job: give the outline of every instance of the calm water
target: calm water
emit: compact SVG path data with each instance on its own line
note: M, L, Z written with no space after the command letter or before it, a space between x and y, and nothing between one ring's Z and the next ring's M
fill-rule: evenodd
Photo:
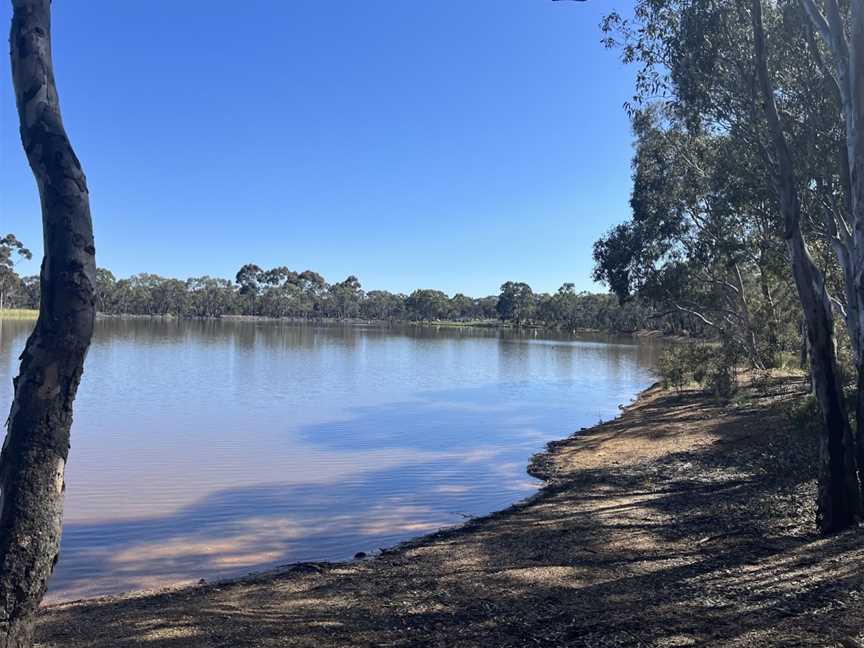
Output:
M527 460L548 441L616 415L617 408L650 383L655 346L597 339L550 338L475 330L389 329L241 322L180 322L149 320L100 320L79 393L67 479L66 514L60 561L52 581L50 598L58 600L235 575L302 560L343 559L499 509L530 494L539 484L525 473ZM33 323L6 320L0 330L0 412L8 413L18 356Z

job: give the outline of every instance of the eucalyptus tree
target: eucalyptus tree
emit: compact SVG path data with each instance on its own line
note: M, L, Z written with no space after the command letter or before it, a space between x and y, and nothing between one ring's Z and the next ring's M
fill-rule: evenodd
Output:
M96 270L94 245L87 182L62 123L51 55L51 0L14 0L10 37L12 77L23 147L36 180L41 200L44 248L40 280L41 304L39 316L22 354L0 460L0 648L29 648L33 642L35 616L58 556L62 520L65 468L69 451L73 404L94 328Z
M289 284L296 284L299 279L298 273L292 271L283 265L260 273L260 282L266 286L277 287Z
M398 320L405 319L407 315L405 305L407 296L400 294L396 294L380 290L374 290L366 293L366 297L361 304L361 316L367 319L378 320Z
M476 300L478 310L482 319L493 319L498 317L497 309L498 297L494 295L483 297Z
M326 281L323 276L316 272L307 269L299 274L298 281L298 285L305 295L311 308L310 315L317 316L323 316L323 299L326 294L328 286Z
M97 311L101 313L112 313L117 311L114 302L116 295L117 280L112 272L104 268L97 268L96 275L96 280L95 295Z
M187 283L178 279L157 277L151 289L151 297L153 305L153 314L162 316L169 315L180 317L186 314L189 309Z
M449 310L452 317L456 319L468 320L478 316L478 310L474 300L473 300L462 293L458 293L450 299Z
M552 295L540 295L538 299L537 318L547 325L560 327L570 331L575 331L581 329L604 328L604 323L601 308L597 308L598 304L594 299L595 296L588 293L577 293L574 283L566 282ZM605 301L605 296L597 296L601 301Z
M20 293L17 302L19 307L27 309L38 310L40 302L40 281L38 276L33 275L29 275L21 278L20 283Z
M835 251L845 279L846 303L841 305L851 341L858 374L857 431L854 445L846 438L846 453L854 446L858 471L864 471L864 0L850 0L841 6L836 0L823 0L821 8L814 0L799 0L819 40L810 42L810 55L828 81L839 106L842 120L843 145L836 148L839 161L839 179L843 200L826 199L823 210L827 234ZM764 29L761 23L761 8L754 5L753 10L757 65L759 71L760 87L777 156L778 169L776 180L780 192L791 194L790 185L794 184L794 173L776 103L773 99L773 86L768 69ZM848 468L845 477L850 489L854 486ZM790 220L794 220L794 202L790 207ZM860 516L864 505L860 504L855 512ZM864 487L864 475L859 474L860 485ZM847 467L854 463L846 457Z
M536 306L535 296L531 288L527 283L507 281L501 286L496 309L501 319L512 321L519 325L531 319L535 312Z
M405 305L409 318L424 321L428 321L445 318L449 315L450 304L448 296L443 291L428 289L419 289L412 292L406 299Z
M770 210L764 209L765 190L752 182L752 170L747 150L733 136L685 127L660 114L656 106L632 113L636 140L630 220L614 228L594 244L595 280L605 282L623 302L635 294L714 330L719 337L741 349L755 367L776 366L779 360L779 317L775 298L785 282L782 271L783 251L776 236L776 220Z
M824 273L814 261L802 230L802 188L781 105L777 100L775 78L770 67L762 0L752 0L750 12L753 29L753 46L757 85L767 126L767 146L766 161L784 221L783 237L786 241L793 273L805 315L810 346L810 360L814 386L823 414L827 433L823 438L820 449L822 469L819 498L820 523L824 531L829 532L845 528L860 520L863 512L860 474L860 434L855 438L850 427L843 397L841 378L836 368L836 349L833 334L833 301L827 287ZM852 233L839 231L846 226L832 215L826 219L829 237L836 240L835 247L847 278L845 310L853 315L846 317L853 349L859 356L858 317L860 295L855 286L855 260L847 256L849 250L842 239Z
M330 310L328 315L339 318L350 318L357 317L360 312L360 305L364 297L364 293L360 282L355 275L351 275L341 282L331 285L329 289L329 300Z
M189 278L186 282L188 311L189 315L196 317L219 317L235 310L235 290L233 284L229 280L207 276Z
M850 80L864 62L840 36L847 29L854 40L860 32L861 0L853 0L842 10L830 0L825 5L829 19L822 18L819 6L789 0L763 5L762 0L638 0L632 22L612 13L605 22L608 45L621 45L625 61L639 62L636 92L628 107L633 111L657 99L689 130L733 138L746 159L758 160L750 180L769 192L754 206L775 217L774 236L783 243L807 328L811 371L825 430L821 439L818 522L825 533L847 527L861 517L861 433L853 435L844 403L842 378L837 366L834 310L844 313L860 370L860 267L856 234L864 224L841 217L854 211L853 198L853 165L849 135L857 121L848 119L849 105L840 116L845 84L847 97L858 96L860 85ZM840 262L840 291L832 290L834 270L817 262L822 248L832 245ZM832 55L826 58L825 47L813 35L814 23ZM828 74L833 57L837 72L834 79ZM845 151L837 143L846 139Z
M28 260L32 258L32 253L14 235L10 233L0 239L0 311L4 310L5 299L10 290L14 289L20 283L20 279L15 271L16 262L24 259Z
M255 303L260 290L260 284L263 272L259 266L250 263L243 266L239 269L235 277L235 280L239 287L240 295L244 296L248 301L249 306L248 310L248 314L255 315Z

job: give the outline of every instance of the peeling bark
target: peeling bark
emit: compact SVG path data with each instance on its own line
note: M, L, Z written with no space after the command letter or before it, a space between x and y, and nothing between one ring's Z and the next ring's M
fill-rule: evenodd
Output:
M843 102L847 130L846 134L849 169L849 186L852 226L853 262L852 269L857 308L855 313L857 341L856 354L858 378L857 427L856 434L858 469L864 469L864 386L864 0L852 0L849 4L850 12L848 58L848 99ZM845 37L841 23L839 36Z
M862 516L861 488L859 484L856 439L852 432L845 407L842 385L837 367L832 306L823 275L812 259L801 231L801 205L793 163L776 105L773 86L768 69L761 0L751 0L751 15L754 37L754 54L757 78L774 156L772 177L784 222L784 237L789 252L793 275L806 322L811 376L823 419L824 429L820 442L818 505L818 523L823 534L839 531L856 523Z
M848 224L842 215L837 217L840 222L832 239L843 273L847 296L846 321L855 357L858 380L857 428L854 441L856 458L859 470L864 469L864 345L864 0L851 0L843 11L836 0L824 0L824 16L814 0L800 0L801 6L831 54L833 69L831 73L836 96L840 103L845 131L845 146L840 156Z
M22 355L19 375L14 381L14 397L7 425L7 433L0 458L0 648L23 648L32 646L35 615L58 557L64 490L64 472L69 450L72 407L92 334L95 315L95 255L87 185L81 166L71 146L62 123L52 67L50 32L50 0L12 0L13 14L10 37L12 72L22 143L41 195L44 253L40 275L41 311Z

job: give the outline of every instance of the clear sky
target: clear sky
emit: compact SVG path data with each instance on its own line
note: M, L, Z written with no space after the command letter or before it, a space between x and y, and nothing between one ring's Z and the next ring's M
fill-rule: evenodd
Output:
M493 294L505 280L525 280L537 291L553 291L566 280L591 290L591 244L608 226L627 217L630 182L631 133L622 105L632 92L633 72L600 45L599 19L613 9L628 13L631 0L576 3L541 0L243 0L53 0L54 61L64 120L89 180L99 263L121 277L144 271L182 278L206 274L232 278L242 263L315 270L334 282L356 273L365 288L407 292L417 287L479 295ZM8 61L0 64L0 235L12 231L41 256L41 227L36 189L20 145ZM0 24L8 26L12 8L0 4ZM38 272L37 260L20 268L25 274Z

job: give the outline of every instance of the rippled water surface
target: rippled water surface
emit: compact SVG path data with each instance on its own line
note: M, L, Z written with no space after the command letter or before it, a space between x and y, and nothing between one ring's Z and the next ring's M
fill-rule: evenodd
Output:
M656 346L644 343L475 330L296 325L280 322L100 320L77 401L68 469L65 523L60 560L51 584L50 599L57 600L230 576L302 560L343 559L499 509L530 494L539 484L524 472L529 458L549 441L616 415L617 408L649 384ZM0 411L8 412L18 357L33 323L6 320L0 329Z

